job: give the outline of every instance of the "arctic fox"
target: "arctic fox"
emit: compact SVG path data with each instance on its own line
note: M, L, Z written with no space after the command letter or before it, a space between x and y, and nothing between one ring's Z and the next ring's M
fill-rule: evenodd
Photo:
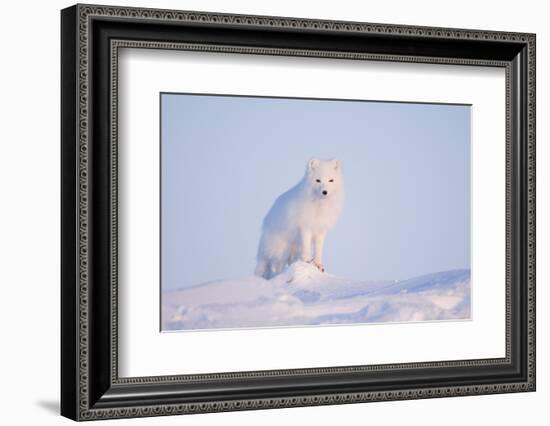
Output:
M278 197L264 219L257 257L256 275L269 279L280 273L285 266L300 260L314 264L318 269L324 272L323 259L323 246L327 232L335 225L342 209L344 197L341 164L339 160L322 160L312 159L307 163L305 175L302 180L292 188Z

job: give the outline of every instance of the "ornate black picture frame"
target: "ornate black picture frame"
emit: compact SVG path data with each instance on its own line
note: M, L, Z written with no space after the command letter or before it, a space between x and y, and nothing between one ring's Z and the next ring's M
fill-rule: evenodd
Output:
M535 34L300 19L84 5L76 5L61 12L62 88L61 188L62 192L61 375L61 414L75 420L84 420L272 408L529 391L535 391ZM325 368L170 376L123 378L118 377L117 258L117 52L120 47L191 50L346 59L503 67L506 71L506 207L506 354L504 358L381 365L329 366Z

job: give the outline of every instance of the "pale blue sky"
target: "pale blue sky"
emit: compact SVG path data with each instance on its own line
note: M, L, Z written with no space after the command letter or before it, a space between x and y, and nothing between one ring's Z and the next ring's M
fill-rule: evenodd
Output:
M327 272L355 279L405 279L431 272L470 267L470 106L452 105L241 97L161 94L161 142L162 156L161 193L162 285L164 289L181 288L213 280L248 276L253 273L262 220L275 198L302 178L307 160L336 158L342 161L346 199L340 221L327 237L324 259Z

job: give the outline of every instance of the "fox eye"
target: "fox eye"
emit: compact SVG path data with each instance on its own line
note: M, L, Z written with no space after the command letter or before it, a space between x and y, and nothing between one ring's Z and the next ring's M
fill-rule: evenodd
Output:
M316 182L319 183L322 181L320 179L316 179Z
M330 183L334 182L334 179L330 179L329 181Z

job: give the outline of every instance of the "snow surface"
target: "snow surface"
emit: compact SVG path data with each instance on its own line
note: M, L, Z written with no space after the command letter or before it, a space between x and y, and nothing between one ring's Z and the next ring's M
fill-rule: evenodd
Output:
M373 323L470 319L470 270L455 270L435 273L401 281L356 281L321 272L315 267L305 262L297 262L275 277L269 280L254 276L244 278L210 282L179 290L166 291L162 293L162 331L256 327L302 326L328 324Z

